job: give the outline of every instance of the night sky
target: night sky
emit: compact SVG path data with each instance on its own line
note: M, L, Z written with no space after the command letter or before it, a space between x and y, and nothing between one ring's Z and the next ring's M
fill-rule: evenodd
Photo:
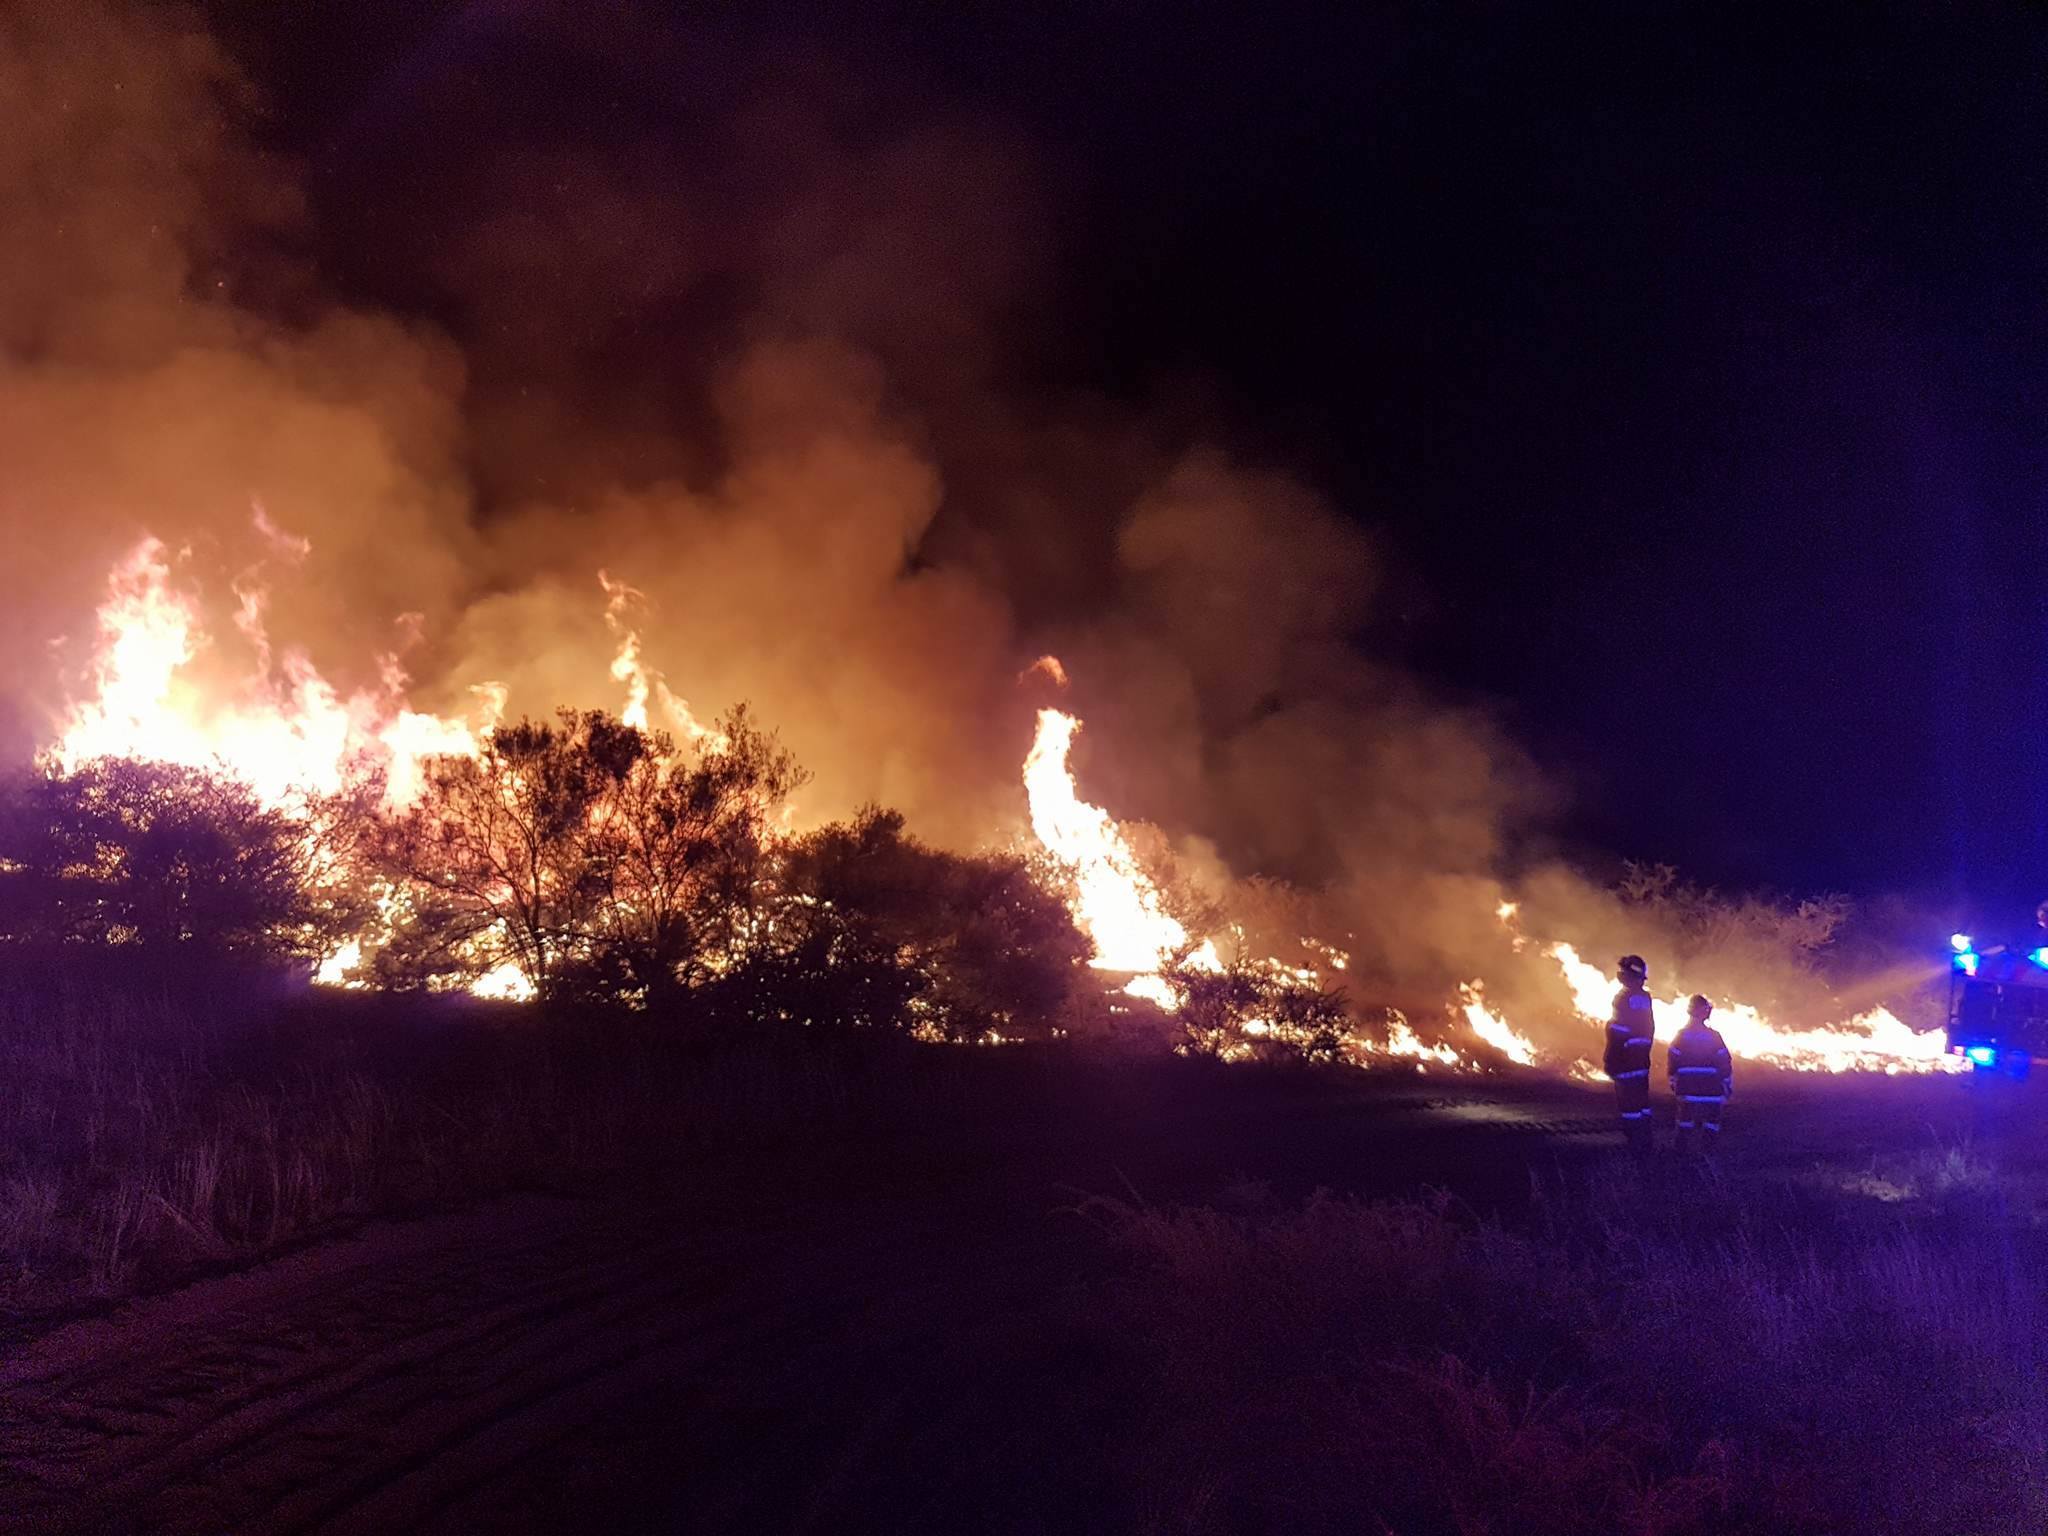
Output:
M1444 695L1490 707L1568 793L1558 829L1583 850L1670 861L1714 882L2016 900L2048 893L2048 517L2043 517L2048 16L1982 5L1181 6L779 8L774 27L737 8L374 3L337 7L207 6L209 19L267 97L269 140L309 164L312 251L329 283L448 329L468 350L478 400L519 392L547 348L456 297L436 260L467 176L509 145L599 174L719 165L734 124L762 95L823 81L848 135L883 135L962 118L1016 141L1042 199L1027 276L1006 285L997 374L1010 398L1069 408L1092 399L1189 420L1249 458L1302 475L1378 538L1396 573L1359 645L1413 667ZM702 380L694 367L760 300L718 272L655 305L595 291L589 353L661 411L686 420ZM677 190L747 217L747 174L690 170ZM962 466L941 522L974 517L975 470Z

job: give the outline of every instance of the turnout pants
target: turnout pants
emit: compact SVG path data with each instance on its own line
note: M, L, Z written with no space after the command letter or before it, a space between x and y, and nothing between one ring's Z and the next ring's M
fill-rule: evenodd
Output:
M1725 1099L1721 1096L1697 1096L1679 1095L1677 1102L1677 1137L1681 1145L1698 1140L1704 1148L1710 1149L1718 1142Z
M1618 1073L1614 1078L1618 1114L1622 1130L1631 1148L1644 1151L1650 1145L1652 1118L1648 1069Z

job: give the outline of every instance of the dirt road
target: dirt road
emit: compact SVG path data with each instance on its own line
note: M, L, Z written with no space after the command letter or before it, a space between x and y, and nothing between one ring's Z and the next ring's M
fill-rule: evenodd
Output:
M1603 1095L1565 1085L1482 1091L1416 1085L1373 1098L1116 1102L947 1161L948 1142L831 1149L801 1178L740 1190L728 1178L600 1198L519 1197L415 1221L387 1223L236 1275L208 1280L25 1340L0 1366L0 1531L114 1533L861 1529L882 1509L889 1529L1088 1528L1090 1419L1107 1411L1087 1374L1114 1368L1073 1306L1112 1262L1098 1231L1074 1209L1078 1192L1136 1190L1148 1199L1213 1198L1230 1183L1264 1182L1289 1195L1317 1184L1378 1194L1434 1183L1483 1200L1526 1188L1532 1168L1607 1154L1613 1137ZM991 1490L1032 1488L1025 1506L990 1509Z

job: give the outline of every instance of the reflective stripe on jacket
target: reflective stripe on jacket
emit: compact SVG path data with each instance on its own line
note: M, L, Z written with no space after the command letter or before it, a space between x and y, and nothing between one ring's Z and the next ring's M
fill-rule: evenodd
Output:
M1726 1099L1732 1090L1732 1058L1722 1036L1708 1024L1688 1023L1673 1040L1668 1053L1668 1076L1675 1091L1681 1099Z
M1651 1000L1645 992L1624 988L1617 996L1608 1030L1603 1067L1608 1076L1616 1080L1639 1077L1647 1082L1650 1071L1654 1029Z

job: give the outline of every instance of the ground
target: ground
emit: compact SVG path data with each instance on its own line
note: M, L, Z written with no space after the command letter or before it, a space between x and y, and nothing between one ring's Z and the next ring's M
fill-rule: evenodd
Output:
M1131 1481L1112 1452L1144 1358L1124 1354L1103 1321L1129 1257L1094 1196L1137 1208L1290 1206L1317 1189L1376 1198L1439 1190L1458 1209L1524 1221L1535 1186L1637 1176L1623 1165L1605 1090L1540 1079L1382 1078L1170 1066L1079 1069L1017 1065L1029 1081L1009 1112L978 1096L883 1136L826 1128L811 1156L773 1169L710 1157L698 1168L566 1195L515 1194L408 1220L386 1220L264 1263L57 1325L23 1323L0 1371L0 1530L64 1532L1094 1530L1173 1525L1131 1505ZM2009 1148L2020 1161L2034 1155L2033 1099L1955 1083L1781 1080L1751 1086L1730 1113L1729 1175L1835 1179L1882 1204L1885 1158L1924 1148Z

